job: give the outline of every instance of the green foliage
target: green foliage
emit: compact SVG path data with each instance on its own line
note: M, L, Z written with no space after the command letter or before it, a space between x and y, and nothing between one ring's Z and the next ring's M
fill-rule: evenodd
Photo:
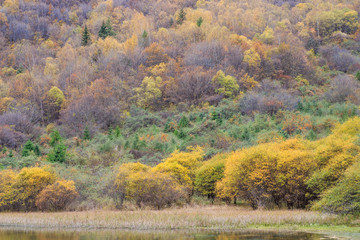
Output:
M37 156L41 156L41 151L39 145L35 144L34 151L35 155Z
M204 195L213 200L215 198L216 194L216 183L222 179L224 177L225 163L226 154L219 154L214 157L206 162L204 162L202 166L196 171L195 184L195 190L199 191L202 195Z
M85 26L85 27L82 33L81 45L84 46L85 46L89 45L91 40L90 37L90 33L86 25Z
M84 130L83 136L83 140L91 140L91 136L88 126L86 126Z
M343 178L333 187L323 193L320 201L314 204L313 209L320 210L333 213L344 214L349 214L360 215L360 163L357 162L347 170Z
M34 151L35 150L35 146L34 143L30 140L28 140L23 147L22 152L21 156L22 155L24 157L26 157L30 155L30 153Z
M236 96L235 95L239 89L239 86L236 79L233 77L229 75L225 75L223 71L219 70L216 75L212 78L212 82L216 87L216 91L217 93L231 98Z
M176 21L178 25L180 25L185 21L186 17L186 13L183 8L181 8L177 16L177 17Z
M115 129L115 137L117 138L121 137L121 131L119 126L118 125Z
M98 36L103 39L105 39L105 38L110 36L114 36L116 35L114 31L113 30L110 20L110 18L107 18L109 19L105 22L104 20L99 31Z
M185 128L189 126L189 120L186 116L182 116L182 117L179 122L179 125L177 125L181 128Z
M357 71L355 75L356 78L359 82L360 80L360 71Z
M66 160L66 155L67 147L61 142L59 143L53 147L53 148L49 153L47 157L47 160L51 162L55 162L64 163Z
M62 138L59 132L57 131L59 130L57 130L53 131L50 135L51 139L50 141L50 145L53 147L57 144L62 141Z
M201 26L203 22L203 18L201 17L199 17L196 22L196 24L199 28Z

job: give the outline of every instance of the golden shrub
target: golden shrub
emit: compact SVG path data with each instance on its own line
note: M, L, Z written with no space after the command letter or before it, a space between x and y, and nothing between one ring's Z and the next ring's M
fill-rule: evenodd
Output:
M56 182L53 184L48 186L40 192L36 199L36 205L39 210L46 211L56 211L63 210L80 195L77 193L74 181L61 180Z

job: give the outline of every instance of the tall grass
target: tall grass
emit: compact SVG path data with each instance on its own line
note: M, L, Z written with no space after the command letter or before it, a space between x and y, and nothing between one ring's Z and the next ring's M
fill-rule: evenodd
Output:
M208 207L192 207L177 209L168 209L160 211L150 210L122 211L95 211L75 212L43 213L39 212L31 213L0 213L0 227L42 228L93 229L121 229L154 230L188 229L229 230L252 228L257 226L274 227L282 225L290 226L346 224L346 220L338 216L302 210L292 210L255 211L237 207L221 206L210 206Z

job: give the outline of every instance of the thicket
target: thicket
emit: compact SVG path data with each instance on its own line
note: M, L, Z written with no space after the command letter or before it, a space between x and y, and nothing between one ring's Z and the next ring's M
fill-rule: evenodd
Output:
M0 174L8 174L6 182L17 176L23 169L48 166L60 177L29 200L4 206L4 210L58 210L69 207L62 204L57 193L70 194L69 200L77 199L71 208L82 209L124 207L130 202L142 207L148 205L157 208L192 202L198 195L205 195L210 203L220 199L226 202L246 201L255 208L272 207L304 208L313 204L318 209L341 213L356 212L357 207L344 205L342 210L335 196L340 188L348 189L340 197L347 203L356 202L356 168L357 145L355 133L339 133L339 124L349 124L359 115L360 93L360 54L359 7L357 1L241 1L237 0L217 1L210 0L142 1L97 0L75 1L34 1L0 0ZM0 194L8 194L11 184L0 189ZM133 191L138 186L142 186L141 191ZM79 195L72 194L75 186ZM135 173L141 168L142 174ZM270 153L269 148L277 149Z

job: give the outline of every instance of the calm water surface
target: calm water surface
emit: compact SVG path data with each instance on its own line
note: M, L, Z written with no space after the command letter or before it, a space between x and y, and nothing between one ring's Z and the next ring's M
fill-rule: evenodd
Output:
M315 240L338 239L360 239L360 236L335 237L336 236L319 234L292 232L232 232L181 232L177 231L159 232L137 231L76 231L72 232L70 231L26 230L16 230L0 229L0 240L98 240L159 240L198 240L234 240L238 239L253 240Z

